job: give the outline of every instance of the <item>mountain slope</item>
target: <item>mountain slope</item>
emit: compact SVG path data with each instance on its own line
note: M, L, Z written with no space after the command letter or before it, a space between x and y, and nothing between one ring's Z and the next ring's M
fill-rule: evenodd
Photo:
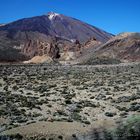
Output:
M74 54L75 56L75 53L79 55L81 51L80 49L81 49L83 45L82 44L90 39L93 39L95 45L104 43L114 36L100 29L93 26L87 24L76 19L62 15L63 14L58 14L51 12L46 15L29 18L22 19L2 26L0 26L0 50L4 50L4 48L8 48L5 50L7 51L7 55L11 55L10 54L8 50L14 49L18 50L18 53L15 53L15 56L19 55L23 55L16 61L23 61L32 59L34 57L38 56L42 56L46 55L52 58L59 58L60 54L61 53L64 59L70 59L77 58L72 56L70 57L66 55L69 55ZM0 61L2 60L4 59L0 59Z
M117 58L123 61L129 61L131 62L136 61L140 61L140 33L125 33L121 34L117 36L104 45L103 44L102 50L101 48L99 54L101 53L102 55L106 54L104 52L108 53L109 54L107 55L112 54L112 57Z
M123 33L121 34L120 34L111 39L104 44L99 46L98 47L92 54L88 60L87 62L94 63L94 62L96 58L97 57L101 59L105 59L110 61L111 59L116 62L120 61L123 62L135 62L140 61L140 33Z
M75 39L79 40L81 42L86 41L91 38L93 37L97 39L98 41L105 42L109 40L112 36L111 34L104 31L98 28L85 23L76 19L59 14L51 12L46 15L29 18L22 19L8 24L4 26L0 27L0 31L2 30L10 32L8 33L12 35L13 35L18 31L23 31L21 32L28 31L36 31L42 33L46 35L53 36L57 36L68 39L70 40Z

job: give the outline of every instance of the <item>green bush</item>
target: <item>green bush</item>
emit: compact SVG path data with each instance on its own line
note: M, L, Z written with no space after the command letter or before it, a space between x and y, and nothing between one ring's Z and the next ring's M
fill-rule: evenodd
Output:
M110 130L107 128L97 128L92 130L92 131L85 135L83 135L84 138L82 139L87 140L85 139L91 140L95 139L100 140L140 140L140 115L138 116L133 116L129 118L125 121L121 122L116 128Z
M140 139L140 116L134 116L129 118L126 120L127 121L121 123L112 134L114 134L115 137L117 137L117 140L135 140L133 139L138 140Z

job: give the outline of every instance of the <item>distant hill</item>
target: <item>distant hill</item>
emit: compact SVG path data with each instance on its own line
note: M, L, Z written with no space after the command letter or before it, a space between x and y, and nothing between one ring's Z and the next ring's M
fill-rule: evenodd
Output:
M140 61L140 33L123 33L113 38L102 46L98 52L97 54L99 55L110 56L114 58L116 58L122 60L123 62L127 61L125 62L130 61L128 62Z
M0 26L4 26L6 24L0 24Z
M90 56L85 62L85 63L92 64L96 63L95 60L98 60L98 61L107 63L107 59L109 63L118 63L119 61L122 62L136 62L140 61L140 33L122 33L114 37L102 45L98 46ZM102 61L99 60L101 60L102 58Z

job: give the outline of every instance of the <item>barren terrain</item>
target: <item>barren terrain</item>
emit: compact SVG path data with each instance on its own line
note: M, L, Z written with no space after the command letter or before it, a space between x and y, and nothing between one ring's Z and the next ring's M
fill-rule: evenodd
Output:
M92 128L100 126L112 127L120 121L130 116L140 114L140 63L132 63L130 64L126 64L102 66L64 66L34 65L1 65L0 69L0 135L20 133L26 137L36 136L37 134L46 136L51 139L57 136L58 139L73 137L74 139L76 135L80 135L80 133L85 133Z

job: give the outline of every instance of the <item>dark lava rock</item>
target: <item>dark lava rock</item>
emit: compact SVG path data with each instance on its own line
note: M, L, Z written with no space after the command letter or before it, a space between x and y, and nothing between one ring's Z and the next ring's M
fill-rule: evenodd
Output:
M109 117L113 117L117 114L112 112L107 112L106 111L105 116Z

